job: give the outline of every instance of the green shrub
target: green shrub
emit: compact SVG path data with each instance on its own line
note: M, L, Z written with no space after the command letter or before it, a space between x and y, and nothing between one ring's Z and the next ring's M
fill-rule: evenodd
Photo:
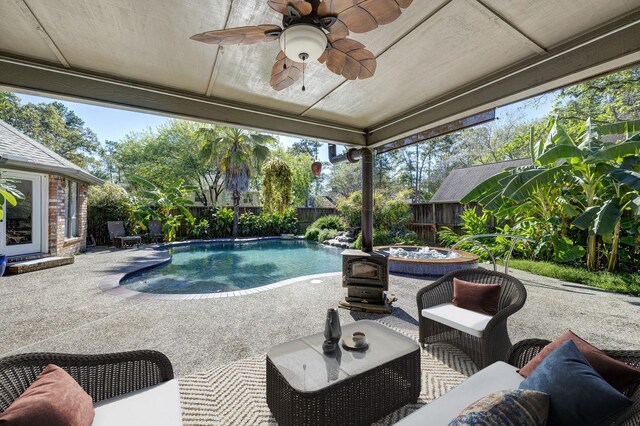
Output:
M107 226L107 221L124 221L127 228L131 230L133 225L132 210L132 202L127 192L121 186L111 183L106 183L101 186L97 185L93 185L89 187L87 199L87 218L88 234L93 235L97 243L101 244L109 242L109 236Z
M306 239L310 241L318 241L318 239L320 231L318 228L310 227L306 229L305 235L305 239Z
M282 213L274 213L272 216L272 221L277 224L277 231L274 235L287 234L296 234L298 231L298 220L297 215L295 209L290 209Z
M322 230L327 229L331 229L335 230L340 231L344 230L345 224L343 218L338 215L328 215L319 218L309 226Z
M361 217L362 201L361 192L357 191L349 195L349 197L339 199L337 203L337 210L345 219L348 226L353 228L361 226Z
M233 209L229 208L219 208L210 210L208 221L209 223L208 238L214 238L229 237L232 235L233 223Z
M200 219L199 221L194 218L193 222L189 224L192 226L191 231L191 235L195 238L207 238L209 233L209 221L206 219Z
M389 236L387 231L383 230L374 230L373 237L373 246L383 246L393 244L394 241ZM351 247L355 249L362 249L362 233L359 233L357 238Z
M411 215L411 211L410 206L406 199L406 190L397 194L393 197L386 197L381 194L374 194L374 205L373 216L375 229L384 229L390 231L394 234L400 234L406 232L406 224L410 223ZM338 200L337 207L338 212L344 217L349 227L359 227L361 223L361 217L362 201L361 192L357 191L346 198Z
M297 231L298 223L296 215L294 210L288 210L283 213L264 213L257 215L250 212L240 215L239 220L239 232L241 236L250 236L254 237L269 236L274 236L284 234L295 234Z
M401 197L396 197L392 199L381 203L378 208L374 207L374 223L376 228L389 230L395 233L406 231L406 225L410 222L411 214L411 209L409 204Z
M323 229L319 231L319 232L317 240L319 242L323 242L332 239L336 237L338 233L338 231L334 229Z

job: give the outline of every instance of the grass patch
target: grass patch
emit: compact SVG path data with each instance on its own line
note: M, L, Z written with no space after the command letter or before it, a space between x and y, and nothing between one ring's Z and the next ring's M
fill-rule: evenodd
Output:
M636 273L632 274L614 274L606 272L590 272L583 269L550 262L526 260L520 259L514 259L510 260L510 267L511 267L543 276L550 277L562 280L586 285L618 293L629 294L636 296L640 296L640 274Z

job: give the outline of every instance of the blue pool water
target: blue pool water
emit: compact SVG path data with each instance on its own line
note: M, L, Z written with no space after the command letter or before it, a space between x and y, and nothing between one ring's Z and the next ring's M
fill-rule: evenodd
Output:
M120 282L122 286L139 292L185 294L227 292L259 287L299 276L341 271L341 250L321 246L301 240L265 240L245 243L224 243L196 244L169 249L173 257L169 264L129 275Z

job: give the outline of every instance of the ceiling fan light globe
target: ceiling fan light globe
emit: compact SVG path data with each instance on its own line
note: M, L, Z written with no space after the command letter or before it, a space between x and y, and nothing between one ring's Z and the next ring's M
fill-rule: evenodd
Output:
M302 58L306 56L310 60L317 60L322 54L326 48L327 42L327 38L325 34L321 29L309 24L297 24L289 27L284 30L280 37L280 45L282 50L289 59L295 62L301 62Z

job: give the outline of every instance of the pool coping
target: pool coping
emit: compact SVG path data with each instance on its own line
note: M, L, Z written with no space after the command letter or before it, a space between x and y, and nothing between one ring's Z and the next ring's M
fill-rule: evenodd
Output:
M145 261L123 267L120 272L111 274L101 280L97 287L105 293L130 299L147 300L190 300L213 299L240 296L263 292L298 282L332 276L341 275L341 271L299 276L254 288L229 292L185 294L151 293L135 291L121 286L120 281L130 274L160 266L171 261L172 256L169 252L160 251L161 249L191 245L232 242L237 243L271 240L279 240L304 239L304 237L285 238L277 237L257 237L255 238L227 238L203 240L195 240L161 244L146 248L138 253L149 259Z

